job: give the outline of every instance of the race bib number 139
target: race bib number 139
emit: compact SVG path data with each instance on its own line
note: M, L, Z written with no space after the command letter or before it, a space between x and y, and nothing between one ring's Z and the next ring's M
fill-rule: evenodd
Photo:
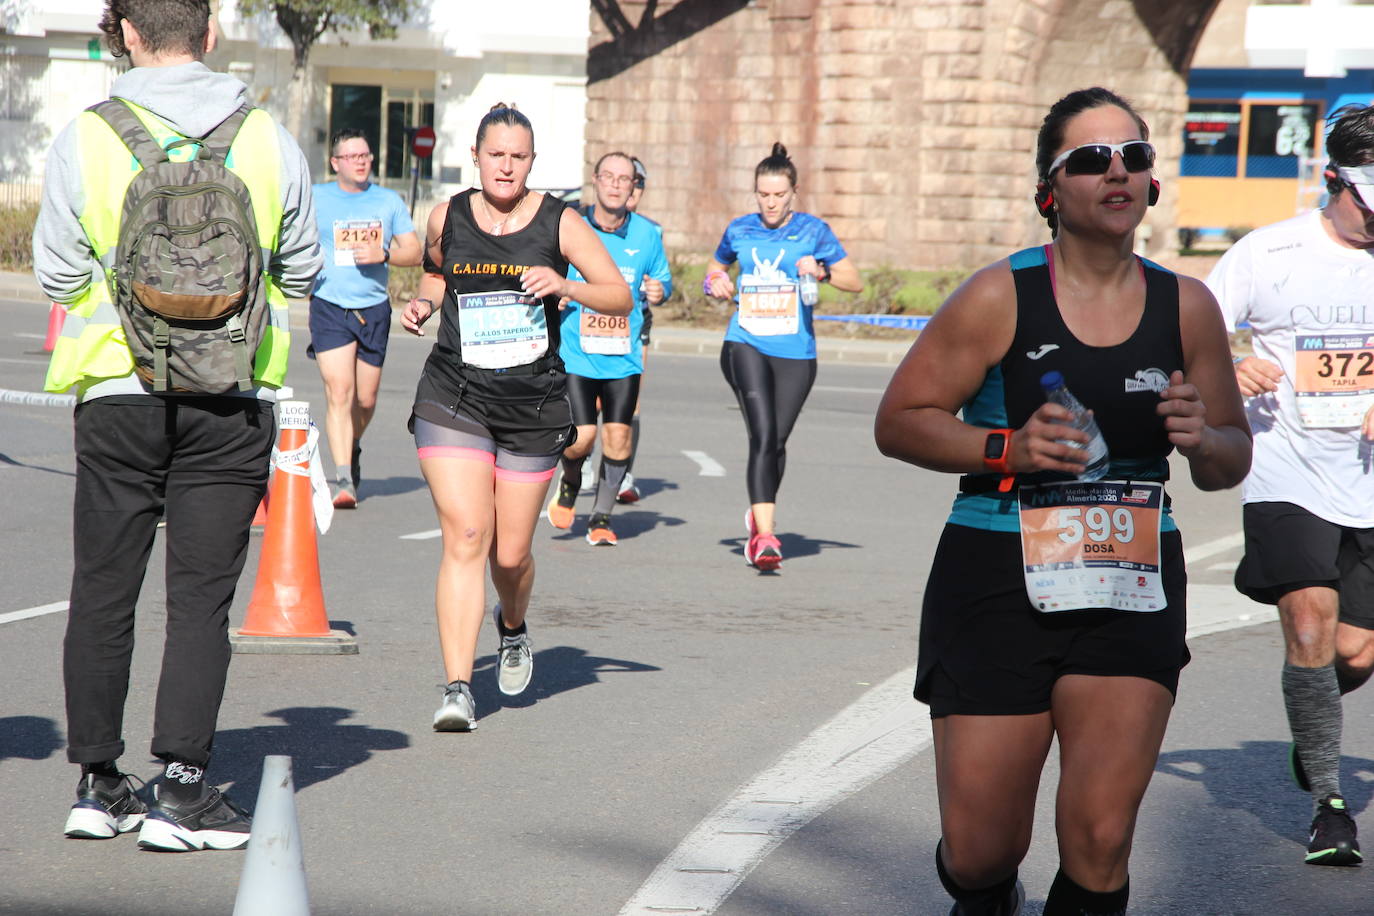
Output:
M1091 483L1069 483L1019 487L1020 521L1026 591L1031 604L1042 613L1095 608L1142 612L1157 611L1166 606L1160 570L1160 531L1163 491L1162 484L1103 480Z

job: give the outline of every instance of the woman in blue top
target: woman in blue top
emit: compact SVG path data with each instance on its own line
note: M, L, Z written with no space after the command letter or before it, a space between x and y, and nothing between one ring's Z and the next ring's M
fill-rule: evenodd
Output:
M785 469L785 445L816 376L816 355L811 302L803 302L802 283L826 282L847 292L862 290L862 278L827 223L812 215L793 211L797 190L797 170L782 143L774 143L771 154L756 166L754 188L759 213L738 217L728 225L707 270L703 291L714 298L735 298L738 306L730 321L721 354L722 372L737 396L749 436L747 479L751 508L745 515L749 538L745 551L746 563L764 571L777 570L783 557L774 530L776 492ZM739 276L733 282L726 267L739 260Z

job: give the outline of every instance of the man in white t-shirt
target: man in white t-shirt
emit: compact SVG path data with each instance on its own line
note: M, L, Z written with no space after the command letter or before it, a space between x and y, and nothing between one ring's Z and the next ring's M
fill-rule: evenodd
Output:
M1325 208L1250 232L1226 253L1207 279L1232 331L1244 321L1252 327L1254 355L1236 359L1236 373L1254 438L1253 465L1243 487L1245 554L1235 576L1236 588L1258 602L1277 604L1286 646L1282 685L1293 742L1289 757L1296 782L1314 797L1315 813L1306 862L1321 865L1358 865L1361 861L1355 826L1340 791L1341 696L1365 683L1374 667L1374 475L1371 468L1371 441L1374 437L1374 107L1348 106L1336 112L1326 143L1328 203Z

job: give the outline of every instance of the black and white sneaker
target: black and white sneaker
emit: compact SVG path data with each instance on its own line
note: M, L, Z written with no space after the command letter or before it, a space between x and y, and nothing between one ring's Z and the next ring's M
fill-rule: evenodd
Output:
M1349 813L1344 799L1339 795L1332 794L1319 801L1312 825L1309 845L1305 860L1308 864L1332 866L1355 866L1362 864L1362 856L1359 847L1355 822Z
M207 788L199 800L187 803L177 803L161 796L154 784L154 801L140 831L138 843L141 848L155 851L180 852L208 849L225 850L242 848L248 844L251 831L251 816L216 788Z
M501 631L501 606L499 602L494 608L492 614L497 629L499 640L497 668L498 672L498 686L501 693L508 696L520 695L531 683L533 667L532 654L532 643L528 634L528 627L524 626L516 635L506 636Z
M455 681L442 687L444 694L441 705L435 713L433 720L433 730L443 732L469 732L477 728L477 718L475 714L475 703L468 682Z
M102 787L93 773L83 776L77 790L78 801L71 809L63 831L67 837L81 839L107 839L133 830L144 821L148 808L130 782L129 775L121 775L119 782L111 789Z

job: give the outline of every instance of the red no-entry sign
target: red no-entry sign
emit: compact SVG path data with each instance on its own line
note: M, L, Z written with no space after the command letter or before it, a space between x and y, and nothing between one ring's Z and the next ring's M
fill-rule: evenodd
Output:
M435 144L435 132L432 127L423 126L415 129L411 145L413 154L418 158L431 158Z

